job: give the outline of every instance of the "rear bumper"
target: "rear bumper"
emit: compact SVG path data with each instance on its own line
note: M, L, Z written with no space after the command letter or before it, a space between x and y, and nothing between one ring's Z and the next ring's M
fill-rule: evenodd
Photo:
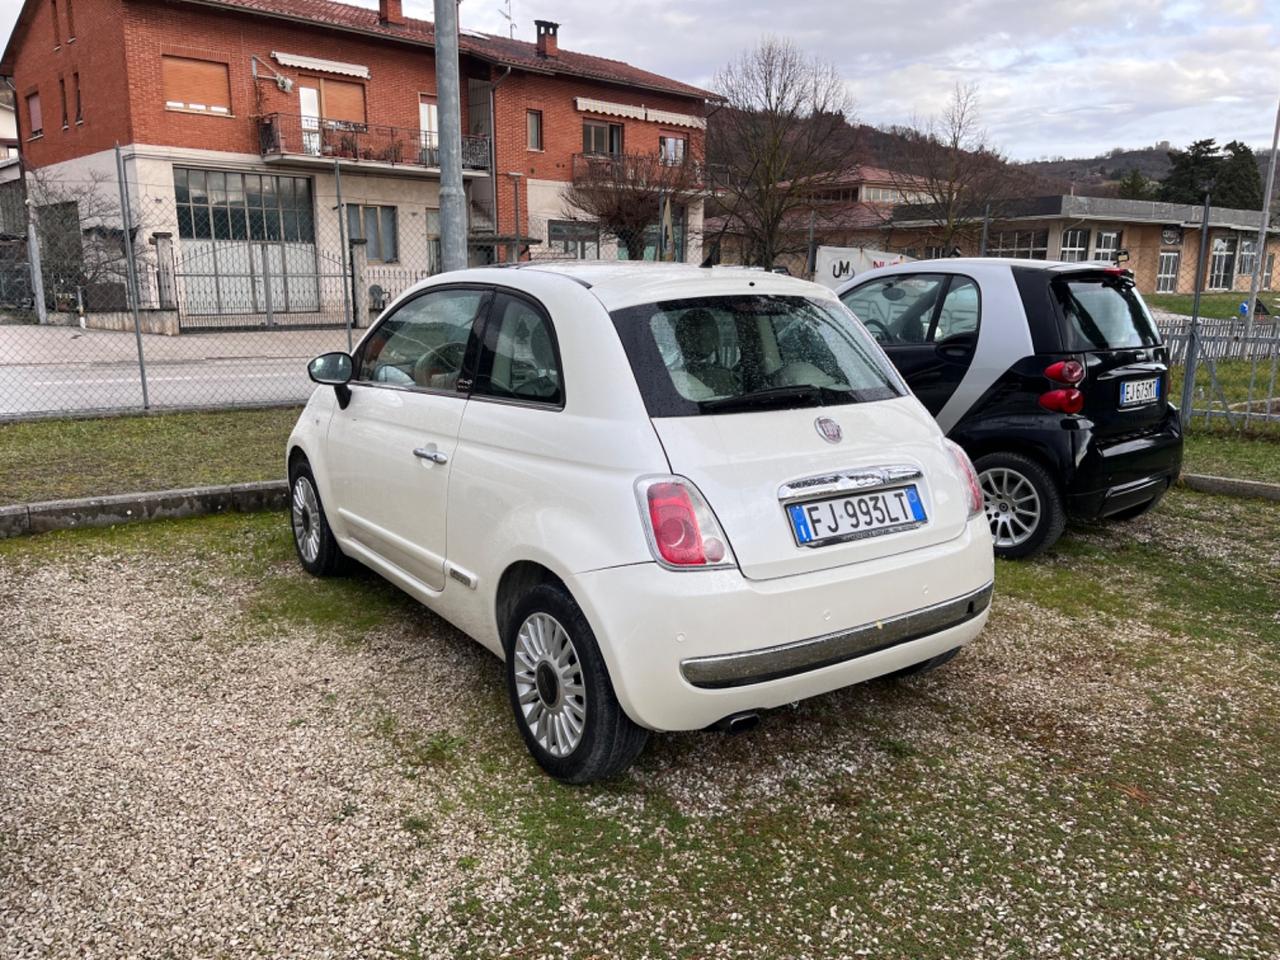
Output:
M978 517L951 541L892 557L811 573L760 581L747 580L736 570L676 572L650 562L581 574L569 585L595 630L620 702L635 722L655 730L701 729L735 713L780 706L901 669L970 642L981 630L988 616L994 564L985 518Z
M1067 506L1071 515L1087 519L1106 516L1144 504L1162 495L1176 480L1180 472L1183 453L1183 438L1177 411L1170 408L1168 416L1158 427L1141 435L1107 440L1095 437L1089 440L1067 494Z

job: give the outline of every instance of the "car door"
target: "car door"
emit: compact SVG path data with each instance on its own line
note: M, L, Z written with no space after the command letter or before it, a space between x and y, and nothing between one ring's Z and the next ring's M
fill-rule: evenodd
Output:
M328 433L329 460L343 535L391 569L436 591L444 588L448 489L452 459L469 392L477 351L477 327L489 304L490 290L475 286L432 288L400 304L365 338L354 357L350 402L333 414Z
M871 280L844 293L841 298L878 341L911 388L932 415L937 415L957 388L972 361L976 346L981 300L976 282L966 276L930 273L899 273Z

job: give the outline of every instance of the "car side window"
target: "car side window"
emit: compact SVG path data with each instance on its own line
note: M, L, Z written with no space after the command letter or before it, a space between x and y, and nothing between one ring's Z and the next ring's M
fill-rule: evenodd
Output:
M443 289L428 292L405 302L381 322L360 348L355 359L353 381L455 392L474 324L488 293L478 289Z
M886 346L922 344L927 342L935 309L945 285L946 276L933 274L897 274L874 280L846 292L841 298L844 304L853 311L876 340Z
M491 307L472 396L487 396L560 406L563 402L563 379L552 324L543 310L522 298L498 292Z
M977 284L968 278L959 276L953 276L939 313L932 340L937 343L955 336L976 333L979 324L980 298Z

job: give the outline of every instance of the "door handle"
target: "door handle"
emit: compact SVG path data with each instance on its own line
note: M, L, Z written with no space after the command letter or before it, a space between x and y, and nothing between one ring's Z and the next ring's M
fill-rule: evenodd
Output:
M434 444L428 445L430 446L415 448L412 453L418 458L430 461L437 464L445 464L448 460L448 455L436 448Z

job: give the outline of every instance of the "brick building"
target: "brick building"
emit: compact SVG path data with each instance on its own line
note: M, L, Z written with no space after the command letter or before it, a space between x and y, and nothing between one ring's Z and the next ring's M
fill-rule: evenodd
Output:
M388 293L438 269L439 150L433 26L403 15L400 0L382 0L378 11L322 0L26 0L0 66L16 92L18 134L26 166L37 181L115 191L115 144L121 144L136 225L155 257L173 256L180 296L188 313L259 313L268 299L276 312L307 313L343 284L325 279L340 276L344 233L364 240L370 275ZM473 263L491 262L515 251L617 257L609 237L565 208L564 196L581 154L669 153L672 163L700 154L709 93L624 63L560 49L557 24L539 20L537 44L465 32L460 37L464 173ZM702 203L677 212L681 254L699 257Z

